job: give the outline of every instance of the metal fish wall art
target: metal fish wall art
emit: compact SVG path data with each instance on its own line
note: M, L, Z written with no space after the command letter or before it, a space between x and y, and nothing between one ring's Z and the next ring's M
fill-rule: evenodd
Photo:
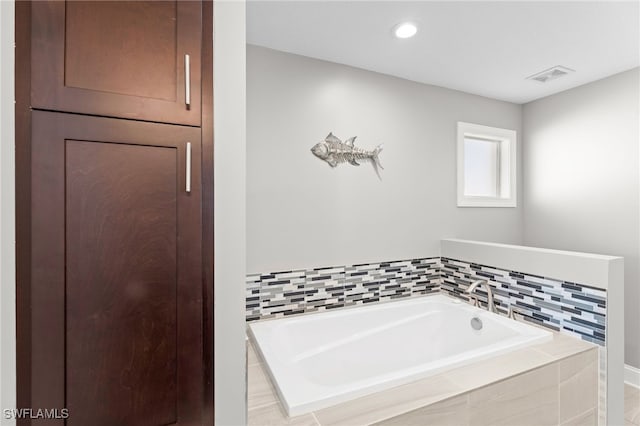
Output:
M373 150L366 150L355 146L354 144L356 137L354 136L343 142L331 133L324 140L318 143L311 148L311 152L320 159L328 163L331 167L335 167L341 163L347 162L355 166L359 166L358 160L367 160L371 162L378 177L380 177L379 169L384 169L381 164L379 158L379 153L382 151L383 145L379 145Z

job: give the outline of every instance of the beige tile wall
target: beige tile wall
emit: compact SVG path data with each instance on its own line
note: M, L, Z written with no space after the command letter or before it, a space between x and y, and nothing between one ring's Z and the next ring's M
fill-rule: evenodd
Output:
M575 425L588 426L597 424L597 391L598 387L597 350L592 350L578 354L496 383L410 412L378 423L377 426L424 425L489 426L512 426Z
M597 382L598 374L598 361L596 356L591 352L595 351L589 351L560 361L558 364L559 396L559 419L560 423L565 423L577 417L584 415L586 411L585 407L597 407L598 403L598 386Z
M624 403L625 407L625 426L640 426L640 388L638 388L625 384L625 399Z
M298 426L359 425L410 426L437 425L474 426L487 425L493 426L506 425L510 426L577 425L584 426L597 425L598 411L598 353L595 347L571 356L548 362L541 366L479 388L468 391L446 376L414 382L395 388L391 391L374 394L308 414L291 418L286 416L261 360L250 344L248 354L249 383L248 390L248 425L253 426L289 425ZM560 345L541 345L536 348L540 355L547 352L548 346L557 351L568 345L561 336ZM465 375L469 377L474 374L472 370L464 369ZM527 355L528 351L519 351L519 355ZM481 376L487 375L479 370Z

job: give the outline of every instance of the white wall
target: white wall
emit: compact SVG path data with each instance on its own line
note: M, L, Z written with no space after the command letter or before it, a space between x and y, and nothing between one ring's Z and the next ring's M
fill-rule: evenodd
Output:
M214 310L215 330L215 423L221 426L246 424L246 354L244 308L245 254L245 53L245 1L215 1L214 9L214 170L215 294Z
M0 55L2 62L0 69L0 409L16 407L15 351L16 347L15 334L15 210L14 177L15 173L14 154L14 101L15 97L14 82L14 1L0 1ZM14 425L16 421L6 419L0 410L0 425Z
M632 70L524 105L524 127L524 241L526 245L618 255L625 257L625 363L640 368L640 287L639 258L640 254L639 159L639 68Z
M463 121L521 131L521 106L414 82L332 63L248 45L247 50L247 273L439 255L439 240L446 236L509 243L521 243L522 208L456 208L456 122ZM342 139L357 135L356 145L369 149L384 142L382 180L378 179L369 164L363 163L359 168L344 163L334 169L311 154L310 148L331 132Z

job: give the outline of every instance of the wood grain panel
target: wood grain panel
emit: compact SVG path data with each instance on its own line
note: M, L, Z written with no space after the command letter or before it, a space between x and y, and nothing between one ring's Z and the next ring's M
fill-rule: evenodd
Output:
M209 0L204 0L202 6L203 25L202 40L202 151L202 240L203 276L203 348L205 388L203 424L214 425L214 321L213 314L214 294L213 290L214 284L214 170L213 162L214 156L213 121L213 2Z
M15 7L15 38L16 42L15 57L15 84L15 153L16 173L15 186L16 208L16 369L17 407L31 407L31 285L31 258L32 254L31 233L31 166L31 109L30 105L31 89L30 61L31 53L31 39L30 34L31 6L30 2L16 2ZM20 426L28 424L23 420L16 422Z
M16 3L16 141L17 369L18 407L61 408L76 402L68 423L90 425L166 422L175 414L178 425L213 424L213 246L212 1L87 2L46 0ZM140 422L132 415L103 418L102 411L127 409L124 397L106 389L113 377L98 370L100 362L106 367L119 365L119 359L128 349L127 334L140 337L129 340L138 348L155 347L157 340L169 340L155 329L146 327L144 319L159 315L152 309L135 310L133 300L113 304L114 309L89 296L84 302L69 286L88 292L92 284L68 281L76 274L87 274L92 282L107 279L78 260L74 274L71 256L82 257L82 251L69 246L87 243L86 248L96 250L85 229L69 238L68 224L83 224L83 220L67 210L83 186L82 172L74 177L76 186L69 181L73 171L83 170L80 160L97 161L86 153L77 156L87 146L115 148L112 152L139 147L175 151L176 247L175 312L172 332L175 336L175 399L165 406L166 386L154 386L150 394L135 397L138 409L147 401L155 401L157 413ZM146 353L133 351L128 383L145 384L143 359ZM191 54L191 108L184 105L184 53ZM184 192L186 140L192 142L192 193ZM126 319L113 313L131 312L133 326L116 336L105 323L121 328ZM63 420L20 419L18 425L63 425ZM94 117L90 115L199 126L203 129ZM175 38L170 39L166 18L174 15ZM86 116L38 111L39 110L80 113ZM168 301L168 293L160 291L159 299ZM94 343L95 348L82 342L85 338ZM93 218L97 221L99 211L95 206ZM110 354L99 352L101 343ZM96 13L93 7L110 9ZM162 317L166 326L173 319ZM83 327L96 331L91 336ZM124 342L118 349L117 337ZM101 197L91 194L95 202Z
M97 423L106 425L175 424L177 419L176 407L177 373L176 365L177 295L177 150L172 148L75 141L66 141L66 326L66 382L67 406L73 415L66 424L80 426Z
M175 1L97 1L93 2L79 1L72 1L66 3L65 64L65 86L130 95L175 101L177 93L176 71L177 39L177 6Z
M54 135L60 128L56 126L39 126L38 116L32 113L31 206L31 245L32 245L30 318L31 328L29 338L31 345L31 391L29 408L65 408L64 384L65 368L64 353L65 349L64 298L65 277L64 196L64 151L61 143L47 143L56 139ZM46 426L64 424L62 420L43 419L37 421ZM31 424L26 418L21 424Z
M31 406L37 408L70 408L69 425L181 425L200 425L202 419L204 378L203 374L202 239L200 130L195 128L38 111L33 111L32 202L31 362ZM192 142L192 190L185 193L186 142ZM62 420L38 420L37 424L60 425Z
M31 75L32 83L31 104L32 108L139 120L200 126L201 121L201 86L202 6L200 1L139 1L111 2L41 0L31 4ZM191 105L186 106L184 54L191 57Z

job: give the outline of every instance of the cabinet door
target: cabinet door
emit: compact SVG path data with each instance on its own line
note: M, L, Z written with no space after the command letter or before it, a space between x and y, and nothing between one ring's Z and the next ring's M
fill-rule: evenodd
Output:
M69 417L64 424L71 426L200 425L203 402L200 155L200 132L196 128L48 112L34 111L32 124L32 164L31 407L68 408ZM188 142L191 146L191 167L188 171ZM189 171L191 181L190 193L186 191ZM63 424L58 419L47 424Z
M202 25L201 3L197 1L33 1L32 8L32 108L150 121L192 125L200 125L200 77Z

